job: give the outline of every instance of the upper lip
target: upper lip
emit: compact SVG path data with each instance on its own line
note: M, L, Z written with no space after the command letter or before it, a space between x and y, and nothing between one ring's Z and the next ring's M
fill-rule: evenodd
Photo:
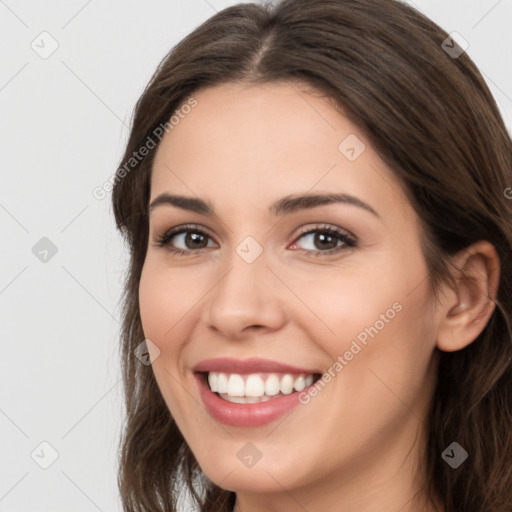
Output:
M300 368L274 361L258 358L253 358L241 360L230 358L216 358L203 360L192 369L196 372L218 372L244 374L245 373L280 373L303 374L314 374L321 373L321 371L314 369Z

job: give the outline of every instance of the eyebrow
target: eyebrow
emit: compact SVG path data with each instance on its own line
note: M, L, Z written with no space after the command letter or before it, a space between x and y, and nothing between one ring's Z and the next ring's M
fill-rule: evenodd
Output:
M269 213L275 216L290 214L302 210L310 209L319 206L336 203L349 204L363 209L380 218L380 216L370 205L358 198L349 194L339 193L322 193L320 194L290 195L278 200L269 207ZM210 216L214 216L214 209L211 203L198 198L189 197L178 195L172 195L166 192L156 197L150 204L150 211L153 211L156 207L164 205L171 205L181 209L194 212L200 214Z

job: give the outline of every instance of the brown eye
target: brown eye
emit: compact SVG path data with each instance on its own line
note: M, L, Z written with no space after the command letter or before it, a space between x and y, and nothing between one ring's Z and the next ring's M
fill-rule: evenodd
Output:
M351 236L346 232L339 229L340 228L328 227L319 227L314 229L310 229L304 232L298 237L296 242L294 242L294 247L301 240L305 241L302 248L304 251L318 255L323 254L328 254L342 250L347 248L356 246L355 238ZM309 245L309 247L304 247L304 245Z
M197 226L192 225L190 226L182 226L168 231L156 241L159 247L165 247L171 251L181 254L193 253L211 246L207 245L211 238L204 230Z
M188 247L185 248L192 249L203 248L207 246L207 236L201 233L197 233L189 231L181 233L181 234L185 235L183 239L183 243ZM171 237L174 238L178 236L178 234Z

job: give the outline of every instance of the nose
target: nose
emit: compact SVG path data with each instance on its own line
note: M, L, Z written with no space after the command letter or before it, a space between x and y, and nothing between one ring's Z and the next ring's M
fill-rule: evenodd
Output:
M210 330L213 330L232 340L239 340L255 331L261 333L274 331L282 327L286 321L286 315L280 295L280 283L274 274L266 265L265 259L261 255L255 262L247 263L235 253L231 259L229 267L211 291L206 297L207 301L203 309L202 318Z

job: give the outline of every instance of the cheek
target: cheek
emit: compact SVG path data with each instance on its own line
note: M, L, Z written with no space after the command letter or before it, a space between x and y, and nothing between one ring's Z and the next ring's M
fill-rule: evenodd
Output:
M191 306L192 298L184 300L185 296L189 296L181 287L179 275L156 265L149 259L143 268L139 285L139 303L141 320L145 338L151 340L160 350L159 356L152 362L152 369L158 385L166 402L176 421L183 417L182 404L188 400L182 386L176 383L183 380L183 368L180 362L185 349L185 334L183 330L187 327L184 319Z
M432 364L435 347L435 338L432 328L432 318L429 314L429 306L430 300L428 287L424 285L415 290L413 294L401 293L388 293L380 304L373 303L367 307L371 312L360 313L354 309L352 317L346 316L348 336L344 337L336 354L342 355L344 367L342 371L343 395L350 397L350 406L361 423L371 425L375 420L375 416L380 417L380 427L398 425L412 414L418 418L423 417L432 391L434 372Z
M186 279L183 273L159 267L149 260L143 268L139 285L139 300L141 320L145 336L158 344L162 344L167 339L175 337L176 331L191 308L198 299L195 295L200 296L199 288L195 287L196 292L190 289L190 278ZM161 345L161 349L166 348Z
M408 288L402 283L390 283L391 269L361 264L357 266L344 265L326 271L325 267L310 271L307 280L299 280L290 273L285 278L287 282L293 283L293 290L300 301L290 299L288 306L292 306L295 312L294 318L305 332L309 332L311 339L320 342L332 358L349 349L350 341L359 337L363 343L369 336L366 330L376 324L378 332L384 330L399 315L400 303L404 296L403 289Z
M352 367L347 385L360 392L361 386L380 385L378 378L368 369L380 370L390 384L395 384L407 394L409 383L418 383L425 376L435 343L432 306L426 268L420 252L410 249L401 253L397 251L387 257L373 258L371 264L334 269L326 275L324 267L305 281L297 282L294 290L308 308L299 303L303 315L295 315L295 319L324 352L333 364L342 357L343 371L346 366ZM332 371L343 372L339 364Z
M155 342L159 345L158 341L169 327L169 318L163 314L165 310L172 311L172 304L166 304L172 300L163 292L163 288L160 281L156 278L156 273L152 270L150 266L144 265L139 285L139 303L141 320L145 336Z

